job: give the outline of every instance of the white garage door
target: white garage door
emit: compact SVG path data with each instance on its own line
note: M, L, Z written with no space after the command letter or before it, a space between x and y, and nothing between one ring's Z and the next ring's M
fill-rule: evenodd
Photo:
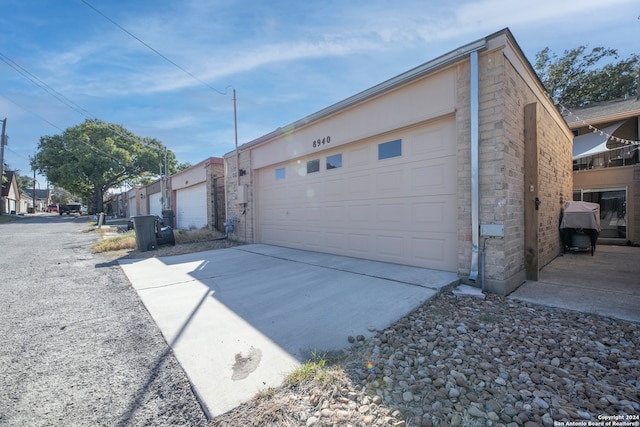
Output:
M257 241L264 243L457 272L457 171L455 125L453 117L430 124L320 152L315 156L264 168L258 171L257 212Z
M136 202L137 200L135 196L130 198L129 199L128 203L129 209L129 217L133 217L137 215L137 209Z
M205 183L182 189L176 191L176 222L177 228L187 229L192 228L200 228L207 225L207 209L206 182Z
M157 216L162 218L162 192L152 194L148 195L149 205L149 214Z

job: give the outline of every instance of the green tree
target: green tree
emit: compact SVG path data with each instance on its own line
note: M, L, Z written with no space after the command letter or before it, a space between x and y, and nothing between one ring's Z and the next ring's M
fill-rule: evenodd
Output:
M25 192L29 194L31 194L33 187L34 182L33 178L28 176L22 175L18 172L20 171L15 171L15 175L18 186L20 192Z
M550 95L555 102L572 108L585 106L592 103L622 98L627 95L633 95L637 94L640 57L636 54L632 54L628 59L618 60L619 56L617 50L597 47L588 52L586 46L582 45L570 50L565 50L563 55L559 57L547 47L536 54L535 70Z
M109 189L118 187L126 183L131 184L142 182L160 174L161 169L165 163L165 149L169 175L175 170L177 162L173 153L167 150L158 140L151 138L140 138L119 125L105 123L96 119L88 120L77 126L66 129L61 135L45 136L40 138L36 160L36 167L52 184L63 188L74 194L81 196L96 212L103 212L103 197Z

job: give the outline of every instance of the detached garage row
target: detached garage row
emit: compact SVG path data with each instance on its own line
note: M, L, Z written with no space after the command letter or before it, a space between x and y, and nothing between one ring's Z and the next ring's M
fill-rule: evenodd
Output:
M211 157L185 170L170 177L171 200L171 208L174 212L176 228L184 229L208 227L223 230L223 224L225 220L224 197L224 159Z
M558 226L562 205L572 197L571 133L559 112L545 94L538 78L508 29L504 30L474 42L246 144L225 155L227 175L227 214L233 227L230 237L243 241L270 244L455 272L465 281L483 283L487 291L508 294L528 278L536 281L539 269L561 253Z
M222 158L211 157L189 168L171 176L164 182L160 179L145 186L136 186L126 193L126 216L131 217L138 215L154 215L164 219L166 211L172 211L173 224L167 224L177 228L186 229L206 227L223 231L225 219L224 176L224 162Z

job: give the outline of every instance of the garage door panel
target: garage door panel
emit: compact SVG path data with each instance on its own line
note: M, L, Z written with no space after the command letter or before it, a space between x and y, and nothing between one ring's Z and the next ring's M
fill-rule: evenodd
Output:
M374 215L374 211L372 209L372 205L367 203L368 204L348 204L346 207L347 219L350 225L355 226L359 226L357 225L368 227L370 220L370 215Z
M344 181L341 179L332 179L325 182L325 188L324 192L325 196L331 200L344 200L345 196L344 187L345 189Z
M200 228L207 225L207 206L206 183L202 183L194 186L176 190L176 224L178 228L186 229L193 228Z
M405 253L404 246L404 239L402 236L394 235L376 235L376 241L377 251L381 254L387 256L391 260L395 259L398 260L404 257Z
M326 220L328 220L330 224L334 225L342 223L344 220L345 213L344 212L344 205L335 205L333 206L326 206L324 212Z
M457 226L457 217L451 214L457 209L457 200L453 195L444 199L439 199L418 201L412 204L411 213L411 222L419 226L420 229L430 231L455 230Z
M379 223L385 226L396 226L407 223L404 213L405 213L405 203L385 203L383 202L378 204L375 210L376 216Z
M315 154L321 165L320 171L306 175L306 159L293 159L289 165L276 165L258 170L257 213L257 242L266 243L356 257L452 271L457 271L457 167L455 129L455 120L450 119L417 129L360 142L352 147L346 146ZM402 156L378 161L378 143L402 138ZM326 170L326 156L342 153L343 163L341 168ZM286 179L272 180L278 167L287 167ZM302 166L304 174L296 172ZM264 175L271 179L260 179Z
M453 236L432 234L421 237L418 236L412 237L411 246L412 257L411 262L412 265L429 265L434 266L432 268L448 271L457 271L457 239Z
M156 193L148 195L149 205L149 213L150 215L154 215L160 217L162 217L162 206L161 197L162 197L161 193Z
M335 251L340 251L344 250L345 244L345 232L335 232L329 231L325 232L323 241L324 243L324 248Z
M455 124L451 121L445 121L440 124L433 126L433 128L413 134L409 139L407 151L412 157L429 158L437 158L456 154L457 147L454 140L455 128Z
M371 178L369 174L365 175L355 176L349 179L348 189L349 187L349 193L352 198L362 197L363 195L367 195L371 193L370 182Z
M398 194L402 192L404 188L404 170L393 170L378 173L376 179L376 189L378 194L391 192L393 194Z

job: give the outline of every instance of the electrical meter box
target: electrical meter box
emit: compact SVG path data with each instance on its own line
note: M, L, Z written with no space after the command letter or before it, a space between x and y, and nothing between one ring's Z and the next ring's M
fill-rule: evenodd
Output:
M237 193L236 203L239 204L245 204L248 202L247 197L247 193L248 193L247 189L247 185L243 184L238 186Z

